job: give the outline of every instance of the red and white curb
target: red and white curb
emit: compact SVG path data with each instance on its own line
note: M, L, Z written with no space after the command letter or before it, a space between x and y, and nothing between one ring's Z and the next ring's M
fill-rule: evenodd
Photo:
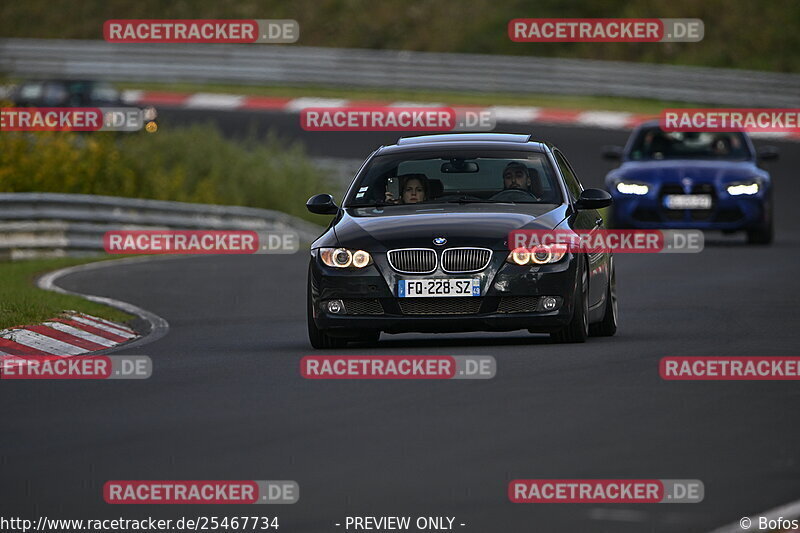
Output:
M498 123L563 125L622 130L630 130L643 122L658 118L658 115L598 110L579 110L523 106L488 106L452 105L439 102L421 102L399 101L394 102L314 97L289 98L207 93L183 93L135 90L127 90L122 93L124 103L139 106L177 107L185 109L275 111L289 113L300 113L303 109L315 107L358 107L371 106L414 107L447 106L459 108L468 108L478 111L486 110L493 113ZM752 137L794 140L800 140L800 133L752 133Z
M0 330L0 359L6 364L13 364L15 359L21 361L20 356L74 356L111 348L140 337L135 331L127 326L90 315L73 312L67 312L62 315L37 325L24 326Z

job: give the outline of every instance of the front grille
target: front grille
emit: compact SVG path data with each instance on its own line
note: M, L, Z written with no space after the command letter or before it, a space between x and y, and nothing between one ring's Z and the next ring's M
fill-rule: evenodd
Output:
M676 221L683 220L685 211L681 210L667 209L664 205L664 198L668 195L674 195L685 194L684 188L680 184L676 184L663 184L660 191L659 203L662 207L662 215L669 221Z
M679 209L669 209L662 207L662 213L667 220L674 221L684 220L687 216L691 221L705 221L711 219L716 208L717 202L716 190L712 184L694 184L688 192L679 184L671 183L662 185L659 198L662 206L664 197L668 195L697 194L703 194L710 195L712 203L711 208L702 210L696 209L689 210Z
M346 314L353 315L381 315L385 313L380 302L376 299L343 299Z
M444 250L442 257L442 268L445 272L452 273L456 273L473 272L481 270L487 267L492 255L492 250L481 248L451 248Z
M536 310L539 298L535 296L516 296L512 297L502 297L498 306L497 313L522 313L535 312Z
M661 218L657 212L649 209L640 208L636 208L631 216L636 220L642 222L649 222L654 223L661 222Z
M690 219L697 221L703 221L711 219L717 203L716 190L712 184L696 184L692 187L691 194L706 194L711 196L712 205L710 209L702 210L690 210Z
M481 297L456 297L454 298L399 298L398 303L402 313L408 315L457 315L478 314L483 298Z
M430 273L436 270L437 260L435 251L431 249L399 249L397 250L390 250L387 255L390 266L395 270L402 273Z

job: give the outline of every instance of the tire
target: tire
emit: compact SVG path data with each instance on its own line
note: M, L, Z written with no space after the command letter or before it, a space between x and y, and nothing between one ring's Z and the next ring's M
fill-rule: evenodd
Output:
M586 341L589 334L588 313L588 276L584 258L581 257L578 264L578 268L576 288L576 304L573 310L573 315L568 325L560 330L550 334L552 341L558 343L582 343Z
M755 230L751 230L747 231L747 243L757 245L767 245L772 243L774 236L773 213L771 198L771 193L770 195L770 200L765 204L765 208L767 211L767 221L764 226Z
M612 266L611 276L607 287L606 302L603 319L598 323L590 325L589 330L591 336L605 337L614 336L617 330L618 311L615 276L615 271Z
M332 337L323 330L319 329L314 321L311 294L311 280L309 271L307 295L307 323L309 340L313 348L318 349L324 349L345 348L348 339Z

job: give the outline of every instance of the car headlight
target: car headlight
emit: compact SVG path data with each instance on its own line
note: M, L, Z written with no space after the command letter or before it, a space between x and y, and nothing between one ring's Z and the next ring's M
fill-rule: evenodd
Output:
M759 183L756 181L750 181L746 182L738 182L729 184L726 188L727 192L732 196L745 195L754 195L758 193L760 189Z
M372 258L368 252L361 250L352 250L345 248L322 248L320 251L320 258L325 265L336 268L364 268L372 263Z
M566 254L567 250L567 246L563 244L558 244L554 245L538 245L532 248L517 248L511 251L507 257L506 261L510 263L522 266L529 264L534 264L538 265L555 263L561 260Z
M646 195L649 191L649 185L642 183L621 181L616 184L617 191L623 194Z

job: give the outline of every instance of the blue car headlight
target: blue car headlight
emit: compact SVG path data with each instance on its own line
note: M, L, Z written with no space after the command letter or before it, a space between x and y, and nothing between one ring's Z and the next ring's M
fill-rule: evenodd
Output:
M623 194L642 195L646 195L649 191L649 186L644 183L629 181L620 181L616 183L616 190Z
M731 183L726 186L726 190L731 196L752 195L758 194L761 188L759 180L751 180L745 181Z

